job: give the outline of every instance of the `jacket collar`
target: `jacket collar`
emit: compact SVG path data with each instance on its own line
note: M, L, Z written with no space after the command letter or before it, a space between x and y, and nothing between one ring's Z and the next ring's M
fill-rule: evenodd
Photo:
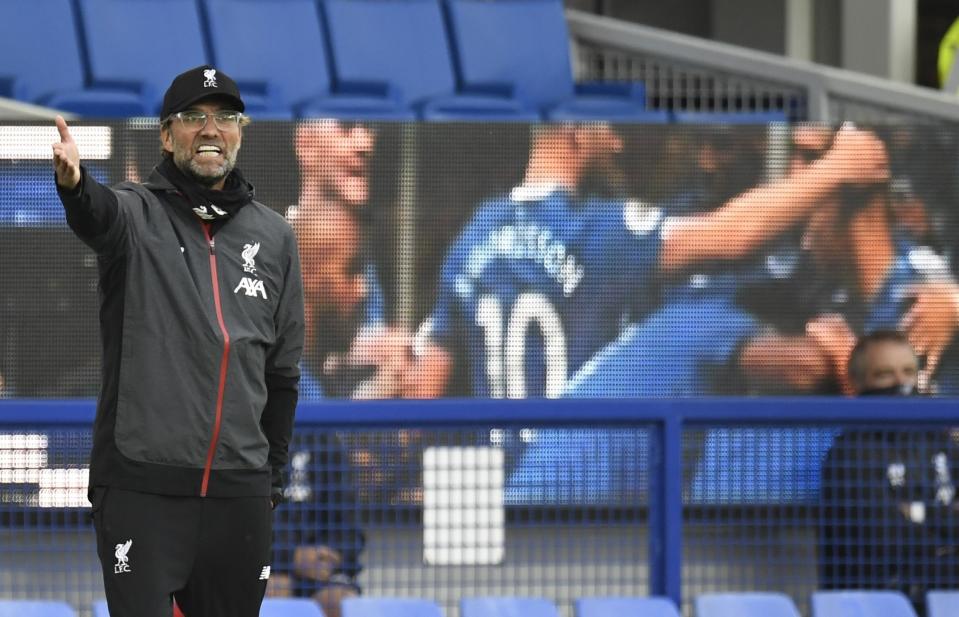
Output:
M142 183L144 187L150 190L159 191L175 191L177 190L172 183L161 174L158 171L157 167L154 167L151 172L146 182Z

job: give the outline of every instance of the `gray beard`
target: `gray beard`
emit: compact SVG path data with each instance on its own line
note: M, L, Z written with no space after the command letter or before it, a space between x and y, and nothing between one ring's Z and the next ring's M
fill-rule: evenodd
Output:
M228 159L219 169L215 175L208 175L201 172L201 168L191 159L187 160L180 160L175 158L174 161L179 169L186 175L201 185L209 188L213 186L228 175L232 170L234 166L234 162Z
M224 159L224 163L218 170L215 175L207 175L202 173L201 169L192 158L180 157L176 151L176 144L174 141L174 149L173 158L174 162L181 172L201 185L209 188L213 186L228 175L235 168L236 157L227 155Z

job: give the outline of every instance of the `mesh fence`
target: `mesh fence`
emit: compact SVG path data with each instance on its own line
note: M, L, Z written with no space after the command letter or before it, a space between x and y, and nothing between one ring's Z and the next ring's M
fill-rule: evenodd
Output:
M648 595L657 539L650 520L655 484L664 478L656 461L656 432L646 428L564 428L346 429L299 425L293 445L287 499L275 514L273 577L282 584L270 593L309 596L329 580L354 579L366 595L434 598L454 617L460 598L476 596L542 596L556 603L567 617L577 597ZM816 589L877 588L903 590L921 611L925 591L959 586L959 526L956 522L957 444L954 431L938 426L892 429L889 425L781 428L724 424L683 431L683 470L665 470L683 475L683 504L682 529L682 593L687 615L694 597L708 592L769 590L787 593L807 615L809 594ZM0 598L66 599L84 615L103 592L86 499L86 454L90 435L86 429L24 427L0 432L0 537ZM334 553L328 571L298 569L296 553L320 548Z
M791 595L805 614L809 614L809 594L818 589L894 589L906 594L922 616L929 589L955 589L958 583L955 492L957 442L952 431L938 427L893 430L888 427L852 425L836 429L712 428L705 431L706 444L700 459L684 461L697 469L684 516L684 555L683 588L685 597L720 591L779 591ZM686 432L684 441L696 440L696 433ZM722 507L708 506L709 501L721 501Z
M585 595L644 595L648 593L647 473L647 432L641 429L491 429L334 431L301 425L292 444L286 503L277 508L274 523L273 594L309 597L331 580L355 580L366 595L433 598L453 616L460 597L490 595L539 595L554 600L570 614L573 598ZM102 598L102 583L86 496L86 462L90 436L86 429L24 430L0 432L0 516L3 551L0 557L0 598L65 600L87 615L92 602ZM298 568L297 562L319 547L335 552L328 571Z

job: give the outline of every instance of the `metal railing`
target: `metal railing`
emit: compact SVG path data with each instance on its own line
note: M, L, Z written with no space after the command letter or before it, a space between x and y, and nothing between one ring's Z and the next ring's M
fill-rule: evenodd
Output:
M574 49L574 66L578 80L636 80L646 83L648 101L653 108L680 110L725 111L785 111L791 119L837 123L843 121L874 123L959 124L959 99L934 90L894 82L850 71L786 58L772 54L649 27L571 9L566 13Z

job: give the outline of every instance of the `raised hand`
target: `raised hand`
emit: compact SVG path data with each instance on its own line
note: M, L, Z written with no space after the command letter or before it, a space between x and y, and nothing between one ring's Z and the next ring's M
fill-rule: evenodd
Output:
M806 335L817 343L824 354L831 362L834 376L841 388L844 394L853 394L853 388L848 378L847 365L850 354L856 342L856 338L843 317L837 314L822 314L813 319L806 324Z
M873 132L856 128L851 125L844 125L835 135L832 146L826 155L835 167L839 180L854 184L871 184L888 181L890 173L888 155L885 145Z
M53 158L57 184L63 188L70 190L74 190L81 181L80 158L78 148L63 117L58 115L55 120L60 138L60 142L52 144Z
M920 357L925 356L925 372L929 375L935 372L943 353L959 331L959 284L953 281L917 283L911 290L915 301L899 324L899 328L905 332L914 351Z

